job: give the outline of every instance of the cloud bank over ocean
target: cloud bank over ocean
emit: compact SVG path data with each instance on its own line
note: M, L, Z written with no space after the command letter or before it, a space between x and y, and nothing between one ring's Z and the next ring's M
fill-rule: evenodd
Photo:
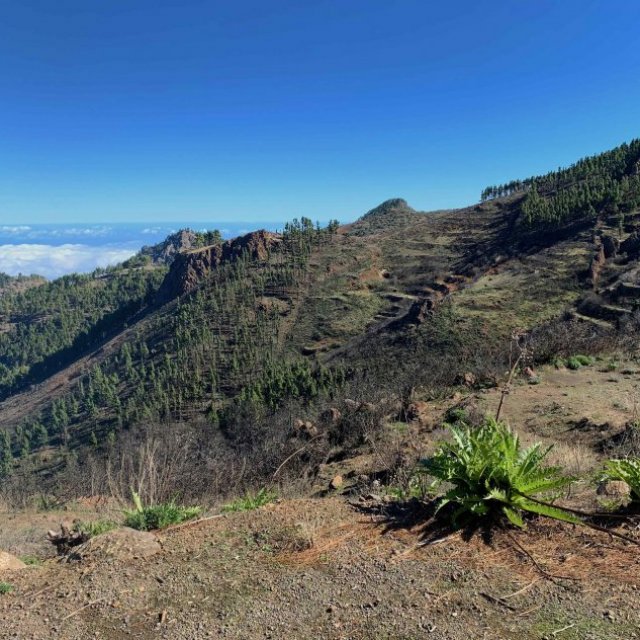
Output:
M78 272L89 272L98 267L104 267L122 262L132 256L137 250L132 248L127 248L91 246L82 244L65 244L57 246L45 244L6 244L0 246L0 271L10 275L25 274L37 274L42 275L49 279L53 279L69 273Z
M134 255L141 247L158 243L179 229L188 227L196 230L219 229L225 239L248 232L247 224L241 223L235 224L195 223L181 222L155 225L147 223L117 224L93 224L89 225L73 224L32 225L26 224L0 224L0 271L10 275L27 274L36 274L52 279L74 272L89 272L97 268L119 263ZM272 230L278 225L266 224L264 228Z

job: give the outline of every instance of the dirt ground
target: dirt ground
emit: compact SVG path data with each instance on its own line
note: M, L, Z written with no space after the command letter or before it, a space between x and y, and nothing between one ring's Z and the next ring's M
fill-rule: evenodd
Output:
M554 523L531 526L529 532L498 532L490 543L477 536L465 541L459 533L434 544L425 544L425 532L355 508L339 497L282 502L253 512L228 515L156 535L163 550L150 558L123 558L97 554L76 562L49 560L6 577L16 591L0 597L0 638L235 638L358 639L567 638L617 639L640 638L640 613L637 606L640 586L640 553L637 548L601 534Z

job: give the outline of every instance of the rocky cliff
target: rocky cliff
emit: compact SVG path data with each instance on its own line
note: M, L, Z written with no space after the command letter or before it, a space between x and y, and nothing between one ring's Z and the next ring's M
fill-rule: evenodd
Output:
M281 235L261 230L217 244L176 254L170 270L158 292L158 302L165 303L172 299L189 293L195 289L202 280L222 263L235 261L245 253L253 260L264 261L268 259L271 250L281 242Z

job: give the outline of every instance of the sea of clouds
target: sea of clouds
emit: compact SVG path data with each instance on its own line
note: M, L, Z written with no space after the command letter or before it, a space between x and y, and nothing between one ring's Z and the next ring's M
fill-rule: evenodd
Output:
M146 224L99 224L85 225L59 224L45 225L0 224L0 271L9 275L36 274L52 279L74 272L89 272L98 267L104 267L122 262L136 253L142 246L156 244L178 229L187 227L199 230L219 228L224 237L228 238L248 232L247 224L229 225L204 224L199 223L188 223L152 225ZM273 225L266 225L271 230Z
M133 255L136 251L131 249L112 247L98 247L81 244L66 244L55 246L44 244L5 244L0 246L0 271L11 275L26 274L35 274L42 275L49 279L53 279L69 273L78 272L89 272L98 267L104 267L122 262Z

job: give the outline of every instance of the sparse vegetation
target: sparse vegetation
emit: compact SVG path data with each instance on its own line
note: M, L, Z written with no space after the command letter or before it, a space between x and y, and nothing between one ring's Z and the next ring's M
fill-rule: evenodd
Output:
M9 583L1 581L0 582L0 595L6 595L12 593L14 590L14 586Z
M420 500L424 500L433 495L433 484L425 475L417 470L412 470L407 475L402 482L396 482L385 488L385 494L390 496L399 501L406 501L414 498Z
M245 511L257 509L272 502L277 499L277 492L263 488L254 494L248 492L243 496L223 506L222 511L226 513Z
M147 506L143 505L139 495L133 491L132 497L134 504L134 510L125 510L125 526L142 531L149 531L162 529L170 526L179 524L197 518L202 512L202 508L198 506L187 507L178 505L174 502Z
M472 428L465 425L450 428L452 441L443 443L434 455L423 462L423 470L442 484L449 483L454 486L447 491L437 507L439 511L448 505L452 505L451 522L457 526L479 519L487 519L498 523L504 518L517 527L524 527L523 511L575 523L578 519L571 514L548 503L544 504L532 498L541 494L547 495L567 487L573 479L563 475L558 467L550 467L543 464L551 448L543 449L539 443L522 450L518 437L504 424L489 418L479 428Z
M106 533L115 529L119 526L117 523L110 520L96 520L92 521L78 521L74 523L73 530L76 532L85 534L89 539L99 535Z

